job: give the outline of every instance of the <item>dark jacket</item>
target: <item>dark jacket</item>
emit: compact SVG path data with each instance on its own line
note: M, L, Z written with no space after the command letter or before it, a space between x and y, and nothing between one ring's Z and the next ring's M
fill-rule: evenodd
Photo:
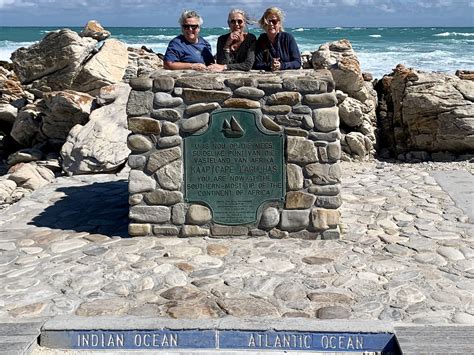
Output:
M281 32L277 34L275 45L270 42L266 33L261 34L257 40L256 51L256 55L254 69L270 71L273 58L280 58L281 66L281 70L290 69L301 69L301 55L295 39L290 33L285 32Z
M239 47L236 52L225 52L224 47L228 38L230 35L230 33L223 35L218 38L217 47L216 62L219 64L226 64L228 69L229 70L233 70L248 71L252 69L255 59L255 52L256 38L254 34L248 33L246 37Z

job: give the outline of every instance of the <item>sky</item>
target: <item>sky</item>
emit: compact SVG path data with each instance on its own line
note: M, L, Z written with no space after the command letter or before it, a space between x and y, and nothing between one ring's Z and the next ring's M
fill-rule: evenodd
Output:
M242 8L254 18L258 19L266 8L273 6L280 7L286 15L285 25L289 27L416 27L474 27L474 0L275 0L271 1L249 0L199 0L195 1L173 0L0 0L0 26L84 26L88 20L97 20L105 27L123 26L142 27L178 27L177 21L182 9L196 9L204 19L204 26L211 27L226 26L227 13L232 8Z

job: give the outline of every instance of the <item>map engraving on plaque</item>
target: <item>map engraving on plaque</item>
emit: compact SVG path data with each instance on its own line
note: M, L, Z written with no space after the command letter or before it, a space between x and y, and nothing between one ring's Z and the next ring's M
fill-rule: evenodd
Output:
M202 134L190 135L184 139L184 166L185 200L189 202L198 202L206 205L211 209L214 223L226 225L237 225L248 224L256 222L258 209L263 202L275 200L282 201L285 193L284 138L282 133L266 131L261 125L254 112L248 110L230 109L222 109L214 112L211 116L209 129Z

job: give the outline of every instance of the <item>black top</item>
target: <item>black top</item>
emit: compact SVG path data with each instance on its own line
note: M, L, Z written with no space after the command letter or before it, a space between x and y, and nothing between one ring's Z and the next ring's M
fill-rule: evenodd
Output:
M229 71L230 70L234 70L247 71L251 70L255 60L255 52L256 38L254 34L248 33L244 40L236 51L225 52L224 47L229 36L230 36L230 33L218 37L217 47L216 62L219 64L226 64Z
M295 39L290 33L284 32L278 32L274 46L270 41L266 33L261 34L258 39L256 47L256 55L254 69L270 71L273 58L280 58L281 70L290 69L301 69L301 55Z

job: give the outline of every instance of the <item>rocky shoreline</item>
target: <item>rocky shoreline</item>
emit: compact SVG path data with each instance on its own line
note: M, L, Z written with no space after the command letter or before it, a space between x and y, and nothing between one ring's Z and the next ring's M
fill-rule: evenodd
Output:
M163 65L161 56L145 49L129 48L118 40L108 38L111 34L95 21L91 21L79 35L68 28L49 33L38 43L28 48L20 48L12 54L12 62L0 65L0 160L0 207L4 208L29 193L62 175L102 173L116 173L125 167L130 151L125 141L129 133L125 108L130 89L127 83L132 79L159 75ZM474 83L471 72L461 71L455 75L419 72L400 65L380 80L373 80L371 75L362 71L356 54L347 39L323 44L315 52L303 54L304 70L322 70L333 76L340 120L342 160L351 161L369 160L376 156L386 159L393 158L407 162L472 160L474 152ZM220 81L219 74L207 73L202 74ZM195 73L185 71L184 76L192 80Z

